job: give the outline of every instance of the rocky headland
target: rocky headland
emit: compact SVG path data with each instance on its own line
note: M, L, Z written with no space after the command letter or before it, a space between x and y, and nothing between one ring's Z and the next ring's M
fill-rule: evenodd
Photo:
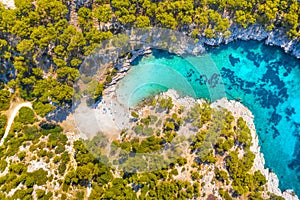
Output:
M253 166L251 171L257 171L257 170L261 171L266 178L267 182L267 190L264 194L264 197L268 198L268 192L275 194L284 198L288 200L299 200L298 196L291 190L281 191L279 187L279 180L276 174L272 172L269 168L265 168L265 162L264 155L260 152L260 148L258 138L255 127L254 122L254 117L249 109L239 102L232 100L228 100L227 98L223 98L214 102L210 106L215 109L220 108L224 108L232 113L232 114L236 120L241 117L245 120L247 125L250 129L252 138L252 144L250 150L255 154L255 158ZM201 99L197 100L190 97L179 97L176 91L171 89L161 95L163 96L172 98L174 104L178 106L184 106L188 108L197 103L202 103ZM214 173L211 174L212 177L206 177L210 180L213 180Z
M279 180L276 174L270 171L270 169L264 167L265 163L264 155L260 152L260 148L258 140L258 135L257 135L254 123L254 117L250 110L243 105L239 102L231 100L230 101L225 98L212 102L211 107L215 108L220 107L224 108L231 112L236 119L240 117L242 117L246 122L248 127L250 128L252 137L252 145L250 149L256 156L254 161L253 170L253 171L260 170L267 180L267 183L268 191L289 200L294 200L298 199L298 196L291 190L287 190L282 192L279 188Z
M270 193L275 195L280 196L288 200L295 200L299 199L297 195L291 190L281 191L279 187L279 180L276 174L269 169L265 167L265 162L264 155L260 152L260 148L258 138L255 127L254 122L254 117L250 110L239 102L223 98L214 102L210 106L211 108L216 109L224 108L230 112L236 120L242 117L245 121L251 132L252 142L250 149L255 155L254 162L251 171L260 171L265 177L267 181L266 188L262 194L264 199L270 198ZM214 169L218 168L222 169L224 166L216 164L217 165L207 165L201 170L200 174L204 174L203 179L206 183L204 187L201 189L202 193L210 194L214 194L218 199L222 199L218 194L218 190L220 186L213 181L215 176ZM159 97L166 98L170 97L174 105L173 111L182 106L188 110L192 108L196 103L203 104L205 101L201 99L196 99L189 97L181 97L175 90L169 89L168 91L160 94ZM193 182L193 180L187 177L191 177L187 174L180 174L175 178L186 180ZM180 135L185 135L185 132L189 132L187 127L183 126L178 133ZM186 156L189 164L195 158L188 153L187 152ZM146 106L146 107L142 109L143 112L138 113L143 116L145 115L142 113L146 111L152 110Z

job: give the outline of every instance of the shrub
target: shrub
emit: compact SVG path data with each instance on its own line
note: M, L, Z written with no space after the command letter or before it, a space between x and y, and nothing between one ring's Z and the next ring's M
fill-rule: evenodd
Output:
M4 115L0 115L0 128L4 128L6 126L7 122L7 117Z
M10 103L10 92L7 90L0 90L0 111L1 111L9 109Z
M139 116L136 112L132 111L131 114L131 116L135 118L139 118Z
M3 172L7 166L8 164L5 160L1 160L0 163L0 172Z
M31 124L35 122L36 120L34 114L34 113L31 109L26 107L22 107L19 111L19 112L17 120L18 121L24 124Z

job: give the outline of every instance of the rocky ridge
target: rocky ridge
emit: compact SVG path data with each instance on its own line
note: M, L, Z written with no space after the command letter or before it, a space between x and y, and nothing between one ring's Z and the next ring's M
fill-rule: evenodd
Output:
M246 41L251 40L262 41L264 40L266 45L273 46L277 46L282 48L285 52L290 54L294 56L299 59L300 57L300 44L297 39L289 39L285 32L286 31L282 28L275 29L271 31L267 31L262 25L255 24L250 26L245 29L242 27L237 25L233 25L230 27L231 35L227 38L221 36L216 38L210 39L200 34L198 35L199 43L203 45L213 46L217 46L238 40L242 40Z

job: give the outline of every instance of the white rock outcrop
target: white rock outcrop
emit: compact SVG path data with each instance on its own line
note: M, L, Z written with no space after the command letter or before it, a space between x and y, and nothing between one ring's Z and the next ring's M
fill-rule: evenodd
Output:
M257 24L249 26L245 29L238 25L232 24L229 30L233 33L227 38L222 36L215 38L211 39L207 38L202 35L198 35L199 41L202 44L213 46L217 46L221 44L226 44L233 41L238 40L243 40L245 41L249 40L253 40L260 41L265 40L265 44L271 46L277 46L282 48L285 52L293 55L297 58L300 58L300 44L296 39L290 40L286 34L286 31L282 28L275 29L271 31L267 31L263 26Z
M15 9L15 7L14 0L0 0L1 3L7 8L11 9Z

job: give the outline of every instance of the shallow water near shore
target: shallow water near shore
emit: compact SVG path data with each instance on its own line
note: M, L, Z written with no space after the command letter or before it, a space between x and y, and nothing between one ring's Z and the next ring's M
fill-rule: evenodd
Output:
M171 88L176 90L183 96L187 95L198 98L205 98L211 101L214 101L223 97L238 100L252 111L255 117L254 121L259 138L261 149L266 161L265 167L269 168L276 173L280 181L280 190L292 189L300 196L300 90L300 61L286 54L279 48L266 46L261 43L253 41L242 42L238 41L223 46L209 49L208 53L200 57L187 57L183 58L160 50L154 50L152 55L147 57L141 57L132 63L133 66L125 77L117 84L117 93L123 103L133 106L147 96L161 92Z

